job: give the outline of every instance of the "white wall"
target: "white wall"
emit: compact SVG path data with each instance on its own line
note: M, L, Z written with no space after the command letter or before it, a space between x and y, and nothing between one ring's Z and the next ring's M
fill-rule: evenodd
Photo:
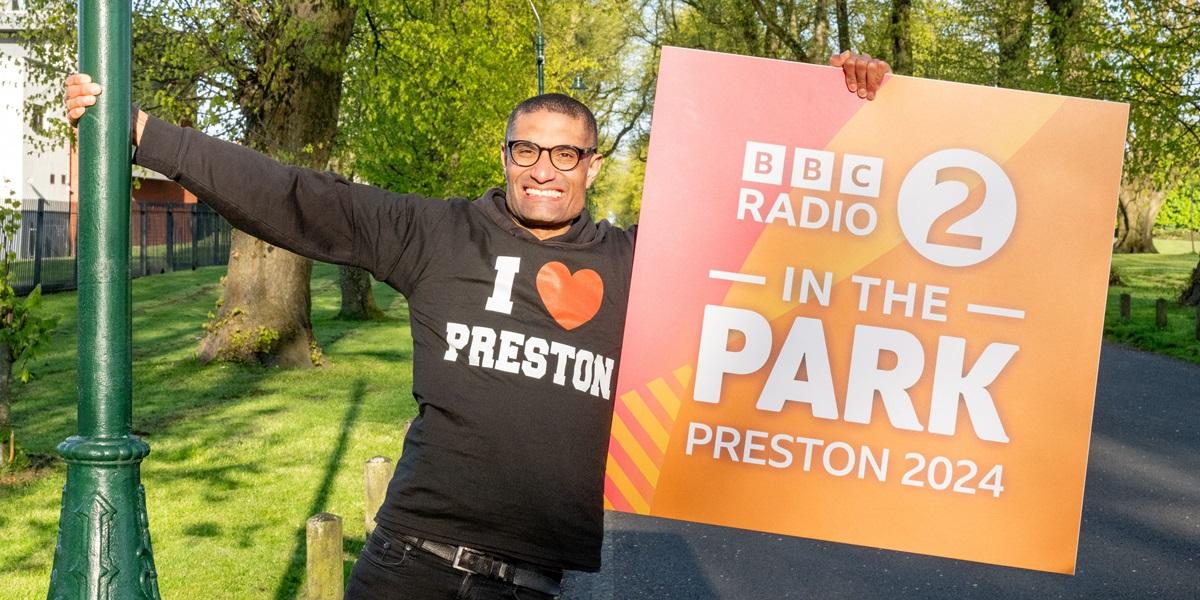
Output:
M15 38L15 16L10 10L13 0L0 0L0 196L6 196L13 192L30 208L36 207L39 197L56 204L70 202L70 163L69 144L64 142L53 144L40 153L26 139L38 135L26 122L23 101L36 93L45 91L31 85L26 79L23 61L24 53ZM48 119L65 119L64 111L57 106L48 112Z
M24 74L16 60L20 58L20 49L13 38L12 33L3 31L5 15L0 14L0 198L8 198L11 194L23 199L24 144L23 135L25 128L23 124Z

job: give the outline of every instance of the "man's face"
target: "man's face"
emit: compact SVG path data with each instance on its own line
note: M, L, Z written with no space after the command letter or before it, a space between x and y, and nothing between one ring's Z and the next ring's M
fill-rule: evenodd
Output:
M591 186L600 169L602 157L595 154L585 155L574 168L566 171L558 169L552 164L549 152L542 152L532 166L522 167L515 164L508 155L506 148L502 147L501 151L507 179L507 207L515 222L540 239L546 239L565 232L584 207L587 188ZM547 149L564 144L587 149L594 144L584 120L556 112L538 111L517 116L513 125L510 140L522 140L532 142Z

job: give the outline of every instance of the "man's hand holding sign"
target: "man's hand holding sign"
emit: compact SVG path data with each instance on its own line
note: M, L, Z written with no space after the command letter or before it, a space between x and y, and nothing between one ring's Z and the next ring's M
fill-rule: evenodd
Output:
M868 55L858 55L850 51L845 51L830 58L830 66L842 68L845 79L847 89L862 98L869 100L874 100L877 92L883 82L884 77L892 71L886 62L872 58Z
M827 80L842 76L831 69L668 48L663 54L633 283L605 485L606 505L619 510L1060 572L1073 571L1099 350L1113 210L1118 187L1127 109L1124 105L904 78L891 78L876 103L834 93Z

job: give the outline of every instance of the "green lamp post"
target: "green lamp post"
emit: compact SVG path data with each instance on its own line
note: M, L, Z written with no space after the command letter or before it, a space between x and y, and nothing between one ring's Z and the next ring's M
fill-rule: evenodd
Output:
M540 16L532 0L528 1L534 13L537 25L537 29L535 37L535 46L537 73L538 96L544 94L544 67L545 57L544 53L545 43Z
M140 464L150 447L132 434L130 239L130 120L131 0L79 0L79 67L106 88L79 124L79 168L80 202L78 228L79 291L78 394L78 433L57 446L67 465L67 480L63 492L59 530L49 588L48 600L156 600L160 598L151 548L144 492L140 482Z

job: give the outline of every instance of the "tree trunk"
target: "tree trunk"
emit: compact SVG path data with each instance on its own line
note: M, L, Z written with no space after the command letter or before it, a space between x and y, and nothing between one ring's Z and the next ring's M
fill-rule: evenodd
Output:
M336 130L345 58L356 10L347 0L285 0L269 27L258 27L263 36L253 58L257 70L238 82L238 102L246 121L246 144L282 161L318 169L327 167ZM229 265L219 312L209 324L198 357L204 361L218 359L307 368L320 362L320 352L313 336L310 318L310 289L311 261L256 239L240 231L233 232Z
M1032 35L1033 0L1006 0L992 5L997 24L998 62L997 85L1015 89L1024 89L1030 73L1030 50Z
M340 266L339 271L339 287L341 291L341 307L339 313L339 318L355 320L366 320L379 318L383 314L374 301L372 290L372 280L370 274L364 270L354 267Z
M898 74L911 75L913 69L910 47L910 34L911 0L892 0L890 35L892 40L892 58L891 65L892 71Z
M847 0L836 0L836 13L839 53L851 49L850 34L850 29L848 11Z
M1166 194L1157 188L1149 178L1143 177L1124 181L1119 198L1117 239L1114 245L1114 252L1123 253L1157 253L1153 240L1153 228L1159 211L1165 202Z
M319 360L310 322L311 305L309 283L312 262L236 230L232 236L230 257L220 310L215 319L206 326L207 334L202 341L198 357L202 361L220 360L283 366L314 366Z
M1078 45L1078 35L1081 0L1046 0L1046 4L1050 11L1049 35L1059 86L1059 92L1065 94L1078 93L1077 81L1082 67Z
M11 414L11 376L13 359L10 348L5 344L0 344L0 463L7 463L11 450L8 446L12 431Z
M826 0L817 0L814 4L814 25L811 39L812 45L808 56L818 59L827 58L829 54L828 40L829 28L829 22L828 5Z
M1200 306L1200 262L1198 262L1191 275L1189 284L1182 293L1179 300L1182 305L1189 306Z

